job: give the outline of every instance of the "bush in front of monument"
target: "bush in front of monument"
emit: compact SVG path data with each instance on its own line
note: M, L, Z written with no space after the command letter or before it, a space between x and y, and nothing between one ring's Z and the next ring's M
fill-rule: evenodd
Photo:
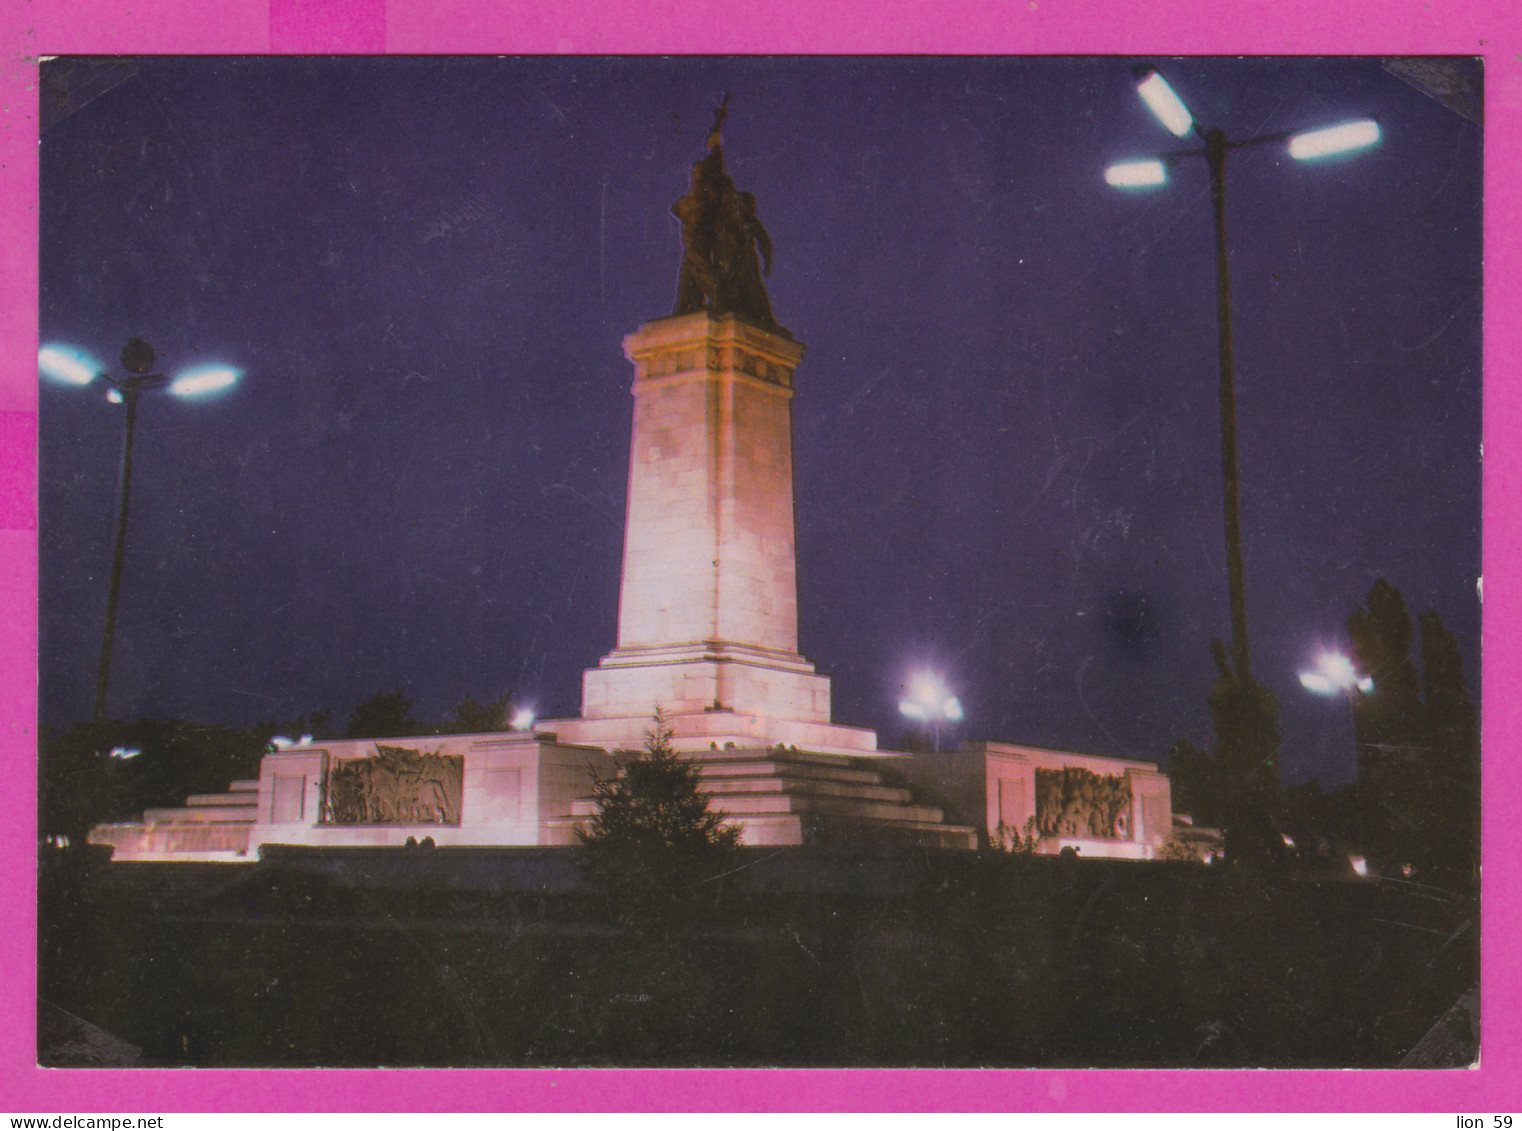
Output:
M671 747L672 731L657 708L642 751L620 754L618 774L606 778L594 775L592 794L598 810L588 826L577 829L582 848L581 865L589 880L630 910L649 911L689 905L713 891L713 881L732 866L741 835L738 826L726 824L727 814L710 808L697 764L676 754Z

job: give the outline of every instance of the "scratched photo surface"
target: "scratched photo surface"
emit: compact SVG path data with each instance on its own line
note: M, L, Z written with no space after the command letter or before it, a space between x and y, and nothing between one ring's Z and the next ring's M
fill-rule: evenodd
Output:
M80 847L90 828L254 776L269 735L346 721L388 692L429 735L467 698L567 720L582 712L582 675L617 643L632 410L624 337L675 310L683 265L682 199L722 99L724 166L769 237L765 294L776 322L805 347L791 403L798 651L831 678L833 722L875 730L882 750L929 749L901 706L914 673L932 670L960 703L934 745L985 739L1177 767L1214 749L1213 691L1250 639L1251 674L1274 700L1279 809L1324 817L1322 864L1369 823L1370 766L1428 745L1442 694L1480 704L1482 72L1474 59L758 58L59 58L42 64L40 341L86 369L41 385L39 579L43 830L40 1058L55 1064L1374 1065L1468 1063L1472 1027L1452 1017L1478 979L1476 897L1392 857L1356 898L1283 860L1263 871L1017 859L986 846L963 863L885 858L815 882L802 864L718 897L689 920L633 923L576 881L572 849L549 887L412 870L404 881L255 865L109 865ZM152 373L237 372L213 397L141 391L106 694L99 671L119 528L125 407L118 388L130 338L152 343ZM1223 506L1218 234L1227 252L1246 640L1235 640ZM1377 145L1301 161L1283 143L1296 132L1372 118ZM1174 137L1136 92L1141 63L1164 73L1201 127ZM1463 856L1465 835L1404 813L1428 857ZM1235 144L1225 161L1224 231L1216 232L1208 158L1211 130ZM1328 655L1394 663L1330 690ZM1166 157L1157 185L1117 185L1107 168ZM1407 723L1369 713L1399 683ZM175 751L144 770L133 742Z

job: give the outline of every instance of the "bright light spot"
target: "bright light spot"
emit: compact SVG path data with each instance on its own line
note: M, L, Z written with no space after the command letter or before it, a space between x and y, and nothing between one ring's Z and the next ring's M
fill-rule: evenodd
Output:
M963 708L958 698L950 694L939 677L921 672L910 679L910 697L900 701L899 709L902 714L913 719L956 722L961 721L964 716Z
M1326 676L1316 672L1300 672L1299 680L1306 689L1315 693L1328 696L1336 694L1338 689Z
M1289 145L1289 155L1300 160L1310 160L1357 150L1376 144L1380 140L1381 132L1378 123L1369 118L1297 135L1291 138Z
M534 724L536 717L534 710L528 706L517 710L512 717L510 725L515 730L522 731L529 730Z
M1293 838L1287 834L1281 834L1281 840L1286 847L1293 849L1295 848L1295 842Z
M1372 678L1358 674L1351 660L1343 654L1334 652L1323 652L1317 658L1317 672L1299 672L1299 680L1305 688L1316 693L1329 696L1341 692L1349 692L1355 688L1365 694L1372 692L1374 685Z
M295 741L287 737L278 735L271 738L269 745L277 751L284 751L296 745Z
M311 744L314 736L310 734L303 734L297 741L296 745L301 746L306 746Z
M192 370L178 377L169 387L169 391L178 396L196 396L224 389L235 383L240 375L239 371L223 366L214 366Z
M100 372L100 367L90 358L82 352L66 346L49 345L40 349L38 355L39 371L45 376L55 381L76 386L84 386L90 384Z
M1326 678L1341 688L1351 687L1356 681L1355 671L1351 661L1345 656L1339 653L1322 653L1318 658L1318 666Z
M108 755L112 758L119 760L127 760L139 756L142 751L138 748L130 748L118 746L112 748Z
M119 404L123 403L124 398L119 390L113 387L108 390L106 394L106 398L110 404Z
M1408 864L1403 864L1401 867L1401 873L1403 877L1410 877L1413 873L1414 869L1412 865Z
M1361 856L1353 856L1349 858L1353 872L1360 876L1367 876L1369 872L1368 864L1365 858Z
M1153 70L1137 86L1138 92L1151 111L1174 136L1182 138L1188 135L1194 126L1191 113L1160 73Z
M1109 166L1104 173L1106 182L1114 187L1125 188L1151 187L1165 184L1167 179L1166 167L1163 161L1154 159L1126 162Z

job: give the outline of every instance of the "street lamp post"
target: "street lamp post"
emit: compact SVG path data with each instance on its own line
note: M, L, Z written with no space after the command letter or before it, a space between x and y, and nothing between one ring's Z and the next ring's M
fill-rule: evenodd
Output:
M1375 686L1372 677L1358 672L1351 659L1339 652L1323 652L1318 655L1315 667L1311 670L1298 672L1298 679L1303 688L1317 695L1325 697L1344 696L1350 708L1353 724L1355 752L1355 763L1358 759L1356 706L1359 696L1372 694Z
M154 351L146 342L133 337L122 350L121 362L128 375L118 380L103 373L126 406L126 419L120 477L119 504L114 552L108 590L105 626L95 694L93 720L98 723L103 719L113 645L126 540L126 527L129 508L133 449L138 400L141 392L167 384L167 377L149 373L155 361Z
M1300 161L1313 160L1366 148L1380 140L1379 126L1371 118L1306 132L1279 132L1232 141L1220 128L1202 128L1159 71L1147 64L1134 68L1138 93L1155 116L1176 137L1199 136L1204 148L1177 151L1158 157L1112 165L1105 172L1106 181L1114 187L1137 189L1165 185L1169 165L1183 157L1204 156L1209 170L1214 223L1224 509L1233 657L1236 679L1245 687L1251 680L1238 485L1238 465L1228 249L1225 216L1225 172L1227 155L1234 150L1281 141L1287 142L1290 156Z
M940 753L941 726L943 722L955 723L961 721L964 716L962 705L957 697L949 693L939 678L923 674L914 676L911 682L910 695L899 702L899 710L904 716L930 725L933 731L934 751Z
M119 486L119 502L113 558L108 588L106 618L94 700L93 720L100 723L104 716L124 558L138 399L145 392L168 386L168 391L180 397L192 397L222 389L237 381L238 371L220 366L202 367L173 378L151 372L157 357L149 343L134 337L122 349L120 359L126 375L118 377L99 371L77 352L50 345L39 351L39 370L51 378L73 385L89 385L97 375L109 384L107 400L127 406Z

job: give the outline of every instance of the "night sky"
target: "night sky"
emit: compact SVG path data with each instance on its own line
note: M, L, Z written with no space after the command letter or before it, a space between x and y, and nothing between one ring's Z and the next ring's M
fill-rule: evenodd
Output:
M112 364L128 336L150 340L166 373L218 361L246 372L237 388L212 401L143 397L109 714L245 724L329 708L340 725L361 698L403 686L424 719L510 689L546 717L578 714L581 672L614 646L632 401L621 337L672 309L681 248L670 204L684 192L718 98L733 90L725 157L739 188L755 193L777 251L769 288L778 319L808 346L794 404L801 650L834 680L834 719L900 737L896 701L911 670L938 669L968 710L962 734L1158 761L1177 737L1209 741L1210 638L1229 638L1221 485L1213 239L1204 161L1183 161L1165 188L1123 193L1101 179L1107 163L1180 149L1135 96L1130 59L538 59L144 59L106 71L66 60L44 64L44 98L66 84L74 101L41 135L41 335ZM1373 115L1385 133L1378 149L1310 165L1267 145L1232 156L1228 193L1248 602L1254 671L1281 699L1286 780L1350 781L1354 757L1347 706L1307 695L1295 677L1321 647L1346 643L1345 621L1379 575L1401 588L1414 614L1433 606L1460 639L1472 694L1479 688L1481 130L1457 97L1442 101L1374 60L1192 60L1157 61L1200 120L1237 138ZM41 400L41 714L54 727L89 718L104 617L124 413L103 392L44 383Z

